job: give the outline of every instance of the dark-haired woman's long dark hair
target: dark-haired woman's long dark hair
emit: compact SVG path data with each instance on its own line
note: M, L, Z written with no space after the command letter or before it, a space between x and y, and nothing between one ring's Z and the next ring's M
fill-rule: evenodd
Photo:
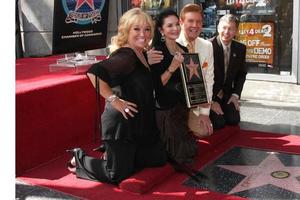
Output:
M160 32L160 28L161 30L163 25L165 17L173 16L177 17L179 19L178 15L174 10L170 9L166 9L161 12L160 13L160 14L155 17L155 22L154 35L151 46L158 46L162 43L161 38L162 36Z

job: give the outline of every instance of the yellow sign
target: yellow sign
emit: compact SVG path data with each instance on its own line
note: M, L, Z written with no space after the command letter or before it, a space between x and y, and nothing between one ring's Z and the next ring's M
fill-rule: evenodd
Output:
M268 67L273 67L274 49L274 24L272 23L267 23L263 22L259 23L251 22L243 22L239 24L239 30L237 36L237 40L246 45L247 46L246 57L246 62L257 63L266 63Z

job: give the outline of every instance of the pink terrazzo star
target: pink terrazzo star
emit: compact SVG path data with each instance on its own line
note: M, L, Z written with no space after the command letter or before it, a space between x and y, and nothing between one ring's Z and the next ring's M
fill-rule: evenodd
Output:
M231 194L265 185L270 184L296 193L300 193L300 182L295 178L300 176L300 167L292 167L284 166L274 153L267 156L260 164L256 166L232 165L218 165L219 167L247 176L228 193ZM287 175L279 178L272 177L272 173L277 173L275 172L279 172L279 174Z
M190 81L193 75L194 75L198 77L199 79L200 77L200 76L197 69L199 65L199 64L194 63L191 57L190 59L190 63L186 65L189 70L189 79Z

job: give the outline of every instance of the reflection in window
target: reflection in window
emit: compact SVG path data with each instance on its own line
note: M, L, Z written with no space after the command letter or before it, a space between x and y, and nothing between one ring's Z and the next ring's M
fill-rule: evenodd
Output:
M177 9L177 0L131 0L130 3L130 8L135 7L139 7L146 11L148 13L153 17L159 13L161 9L172 8L176 11Z
M293 0L254 0L250 1L236 0L196 0L195 3L201 4L204 9L204 18L203 29L200 36L206 39L208 39L216 35L216 27L218 19L225 14L230 13L234 14L240 18L241 23L239 33L243 33L248 32L249 36L248 37L239 35L237 38L247 45L247 51L248 57L247 64L249 68L249 72L276 74L291 73L292 63L292 43L293 21ZM255 36L255 31L258 32L265 31L269 31L272 37L268 37L264 34Z

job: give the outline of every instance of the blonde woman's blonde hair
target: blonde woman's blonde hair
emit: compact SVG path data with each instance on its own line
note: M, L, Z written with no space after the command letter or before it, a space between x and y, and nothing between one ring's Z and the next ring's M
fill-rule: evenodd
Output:
M111 53L120 48L126 44L128 40L128 35L131 28L134 24L149 24L149 25L151 29L151 39L153 36L154 27L152 18L146 13L139 8L133 8L124 13L120 19L118 27L118 31L117 35L113 36L111 39L111 43L109 47Z

